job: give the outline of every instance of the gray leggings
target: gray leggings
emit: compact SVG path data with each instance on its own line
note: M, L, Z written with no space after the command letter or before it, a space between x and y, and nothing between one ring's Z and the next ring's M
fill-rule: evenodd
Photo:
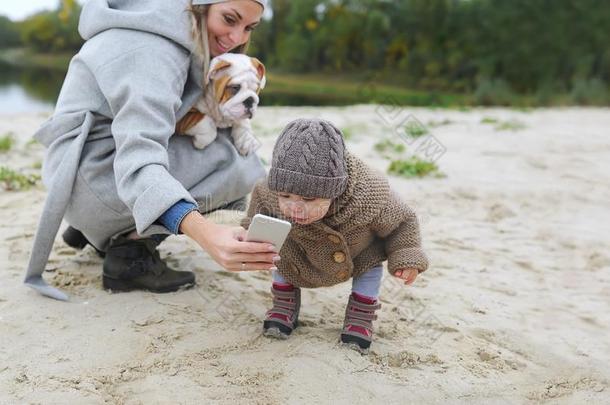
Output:
M352 285L352 291L364 296L374 298L376 299L379 295L380 286L383 272L383 268L380 264L379 266L374 267L357 277L353 278ZM291 284L281 276L278 271L273 271L272 276L274 282L284 284Z

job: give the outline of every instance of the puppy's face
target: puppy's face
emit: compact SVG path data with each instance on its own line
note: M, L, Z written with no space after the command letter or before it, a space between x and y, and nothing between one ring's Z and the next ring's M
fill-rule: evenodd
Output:
M213 59L210 65L210 71L208 78L215 100L219 106L220 113L226 120L234 121L252 118L257 108L259 101L258 94L266 82L264 65L256 59L242 54L223 54Z

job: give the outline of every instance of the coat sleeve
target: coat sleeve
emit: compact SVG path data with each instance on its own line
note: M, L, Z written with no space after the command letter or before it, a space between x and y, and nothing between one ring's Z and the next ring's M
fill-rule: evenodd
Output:
M258 182L255 186L251 194L250 200L248 208L246 212L246 216L241 220L240 224L244 229L249 229L250 224L254 215L258 213L264 213L262 197L261 191L263 186L261 182Z
M388 257L388 270L392 275L397 269L406 268L416 268L420 273L426 270L428 266L428 259L422 248L418 221L415 212L404 203L396 193L390 191L390 197L388 202L382 209L372 225L373 232L384 239L386 253Z
M131 209L135 222L137 231L141 233L177 202L183 200L197 204L184 186L169 173L168 150L169 138L173 135L176 122L176 114L181 104L181 98L187 76L190 59L187 52L169 41L161 39L148 46L134 49L97 68L93 73L113 115L113 120L111 129L116 145L116 153L114 163L115 178L119 198Z

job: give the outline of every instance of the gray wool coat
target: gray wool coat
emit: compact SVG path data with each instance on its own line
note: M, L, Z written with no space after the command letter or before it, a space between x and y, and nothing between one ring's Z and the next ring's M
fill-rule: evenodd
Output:
M98 249L105 250L113 236L135 229L141 236L169 232L155 221L172 205L182 199L198 204L200 211L208 211L245 196L265 173L257 156L240 157L233 146L226 131L221 131L215 141L203 150L194 149L191 137L173 136L176 122L186 114L201 94L201 63L193 54L195 46L191 38L191 25L187 9L189 0L89 0L83 7L78 30L86 42L71 62L52 117L35 133L35 138L47 147L42 175L48 194L40 220L27 270L25 283L51 298L67 300L64 293L46 284L42 276L62 219L81 231Z

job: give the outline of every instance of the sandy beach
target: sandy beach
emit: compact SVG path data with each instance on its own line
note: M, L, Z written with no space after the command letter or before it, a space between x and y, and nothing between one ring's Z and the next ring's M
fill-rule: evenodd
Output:
M70 294L71 303L46 299L21 284L45 194L43 186L21 191L0 191L0 404L39 404L287 403L396 404L421 403L551 403L555 404L610 403L610 110L581 108L520 110L506 109L457 110L406 108L395 110L369 105L349 107L315 108L262 107L252 125L263 146L258 154L269 163L273 144L282 127L293 118L317 116L331 120L346 132L348 149L385 173L391 159L400 157L395 151L378 152L374 145L385 140L407 146L407 152L435 160L443 176L414 179L390 177L391 185L417 210L431 267L410 287L385 275L375 339L370 353L364 356L337 343L351 284L304 291L300 326L286 342L262 337L262 318L270 303L270 276L267 272L226 273L187 237L171 236L159 249L172 267L195 271L198 283L193 289L167 294L140 292L112 294L101 288L101 260L91 247L79 252L65 245L58 237L44 278ZM48 113L0 115L0 135L13 131L17 142L9 152L0 153L0 165L35 174L45 150L29 140ZM393 125L409 114L428 128L429 133L411 142L395 132ZM242 212L225 211L211 215L218 222L238 224Z

